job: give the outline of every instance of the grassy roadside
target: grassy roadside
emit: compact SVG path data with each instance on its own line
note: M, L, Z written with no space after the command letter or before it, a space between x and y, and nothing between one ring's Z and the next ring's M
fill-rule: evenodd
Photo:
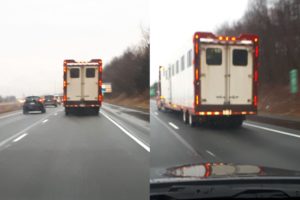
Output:
M149 112L149 97L148 92L145 92L145 93L138 95L132 96L128 96L124 94L122 94L116 97L104 97L104 102L117 105L126 107L134 109L141 110L145 112Z
M258 111L261 113L269 114L274 115L286 116L296 118L300 118L300 93L294 95L290 93L290 90L288 85L284 86L280 85L267 85L269 86L264 86L260 88L259 95Z
M17 103L10 103L0 104L0 114L3 113L9 112L21 109L21 104L16 102Z

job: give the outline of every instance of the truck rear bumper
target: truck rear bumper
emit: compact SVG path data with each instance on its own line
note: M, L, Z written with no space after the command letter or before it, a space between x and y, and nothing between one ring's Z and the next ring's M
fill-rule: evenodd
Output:
M196 107L195 112L196 115L252 115L257 113L257 109L255 106L251 105L204 105Z
M64 106L67 107L101 107L102 102L96 101L68 101L64 103Z

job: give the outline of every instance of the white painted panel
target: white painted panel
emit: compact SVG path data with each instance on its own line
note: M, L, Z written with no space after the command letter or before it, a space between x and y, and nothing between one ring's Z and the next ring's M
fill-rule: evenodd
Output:
M89 101L97 101L98 99L98 89L99 91L98 82L98 67L86 66L87 67L83 67L83 88L84 100ZM86 75L87 69L94 69L95 71L95 76L93 77L87 77L87 73Z
M225 88L226 60L226 48L222 45L213 45L203 44L201 47L200 55L201 69L200 68L201 74L200 73L201 88L200 90L201 94L201 104L204 105L223 105L225 101ZM209 65L207 62L207 50L211 49L212 48L217 48L221 50L222 54L222 60L220 65Z
M230 75L229 82L229 89L230 87L229 94L230 104L244 104L242 105L248 104L248 105L252 104L252 98L253 76L253 60L252 47L250 46L230 46L229 49L229 71ZM247 65L237 65L235 66L233 62L233 51L236 50L243 50L248 52L247 59Z
M82 77L81 68L79 67L68 67L67 70L67 100L70 101L79 101L81 98L81 75ZM71 69L78 69L79 71L79 77L77 78L71 78Z

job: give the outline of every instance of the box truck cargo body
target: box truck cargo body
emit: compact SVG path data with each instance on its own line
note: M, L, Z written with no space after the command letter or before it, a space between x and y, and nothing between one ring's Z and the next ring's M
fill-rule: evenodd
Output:
M94 59L88 62L77 62L74 60L64 60L64 81L63 85L64 93L63 99L65 110L66 115L73 111L88 111L98 115L102 102L102 59Z
M188 44L171 60L169 64L160 66L159 75L159 80L157 94L157 103L158 109L166 109L182 111L183 120L193 126L198 121L208 121L212 123L223 122L230 123L236 126L240 126L246 115L256 114L257 110L258 64L258 36L253 34L243 34L238 37L222 36L215 36L214 34L205 32L196 32Z

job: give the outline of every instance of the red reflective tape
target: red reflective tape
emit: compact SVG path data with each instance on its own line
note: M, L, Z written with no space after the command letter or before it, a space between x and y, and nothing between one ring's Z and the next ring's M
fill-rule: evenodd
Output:
M257 58L259 54L259 49L257 45L255 48L255 57Z

